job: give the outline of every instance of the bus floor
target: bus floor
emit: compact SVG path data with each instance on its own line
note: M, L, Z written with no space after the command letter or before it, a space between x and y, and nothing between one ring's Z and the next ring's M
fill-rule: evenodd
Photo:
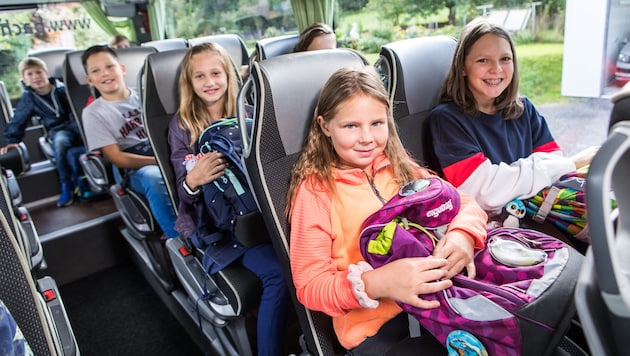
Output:
M115 266L71 283L61 286L60 291L82 355L152 355L187 356L202 355L200 350L173 316L133 264L129 262Z

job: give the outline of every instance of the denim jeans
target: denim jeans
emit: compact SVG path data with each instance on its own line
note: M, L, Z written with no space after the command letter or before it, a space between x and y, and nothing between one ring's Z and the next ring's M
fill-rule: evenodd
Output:
M176 218L175 211L173 207L163 178L160 170L157 165L148 165L134 170L128 178L129 187L135 192L144 196L147 200L154 217L160 226L165 235L169 238L173 238L178 236L177 232L174 228Z
M67 159L67 151L72 147L82 145L82 141L79 133L73 130L65 129L51 131L52 144L52 148L54 152L55 163L61 185L65 183L73 186L74 179L71 168Z
M284 345L289 299L288 290L282 269L271 244L264 244L248 248L240 259L243 266L256 274L262 282L263 291L257 317L257 347L259 356L273 356L285 354Z

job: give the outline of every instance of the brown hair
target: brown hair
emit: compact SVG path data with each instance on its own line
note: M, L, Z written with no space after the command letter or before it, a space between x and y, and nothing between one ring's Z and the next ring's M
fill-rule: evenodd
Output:
M118 46L121 42L126 41L130 44L131 44L131 41L125 36L120 34L116 34L111 40L109 44L111 47L118 48Z
M369 65L363 68L341 68L333 74L322 89L309 130L305 145L292 169L290 186L288 191L286 212L288 217L290 213L297 190L302 181L312 177L312 184L320 184L334 194L335 190L332 169L338 161L338 157L331 142L322 131L317 119L321 115L326 122L334 119L341 104L353 97L359 95L367 95L384 104L387 108L388 115L387 120L389 135L384 152L390 160L393 168L395 179L402 184L415 179L420 168L411 160L400 139L394 122L388 95L375 69Z
M323 23L313 23L301 32L298 44L294 47L294 52L302 52L306 51L311 44L315 38L324 35L334 35L334 31L327 25Z
M483 18L479 18L472 21L463 28L457 43L448 75L445 80L440 96L440 102L445 102L452 101L465 113L472 116L477 116L479 112L473 95L467 84L467 80L463 70L466 58L472 46L483 36L487 34L492 34L501 37L508 41L512 52L514 69L512 81L508 86L498 97L494 99L494 104L498 111L502 111L505 119L516 119L522 115L524 108L518 92L519 84L519 76L515 49L513 41L509 33L502 27Z
M118 62L118 56L114 50L108 46L104 45L94 45L85 50L81 57L82 65L87 73L87 61L90 57L99 53L107 53L112 56Z
M210 42L197 45L188 50L182 61L181 70L179 78L180 101L179 114L179 126L189 130L191 138L191 146L195 143L201 134L210 124L210 119L207 114L206 104L195 94L192 82L192 72L191 63L193 56L206 52L217 55L222 64L227 78L227 84L226 99L224 102L223 117L232 117L236 115L236 102L239 88L239 84L234 63L225 49L216 43Z

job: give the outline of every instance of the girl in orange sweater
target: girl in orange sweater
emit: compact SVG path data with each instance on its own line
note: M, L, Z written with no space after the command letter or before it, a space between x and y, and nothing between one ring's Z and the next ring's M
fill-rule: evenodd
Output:
M373 270L363 259L359 249L360 227L364 220L398 192L401 185L416 179L433 175L431 171L416 164L405 150L399 138L393 119L387 93L374 69L368 67L361 69L342 69L334 73L322 90L305 146L293 169L288 195L287 211L291 227L290 254L292 273L298 299L307 308L324 312L332 317L335 332L342 346L357 353L363 353L361 346L366 340L394 324L388 322L402 312L396 301L403 302L421 308L437 308L439 302L422 300L422 294L441 291L453 285L449 278L465 269L469 276L474 276L475 270L473 262L474 250L483 247L485 241L487 216L471 197L462 194L460 211L449 226L446 234L437 245L433 257L401 259ZM404 327L397 328L401 332L385 350L375 350L370 346L370 353L385 353L388 349L409 336Z

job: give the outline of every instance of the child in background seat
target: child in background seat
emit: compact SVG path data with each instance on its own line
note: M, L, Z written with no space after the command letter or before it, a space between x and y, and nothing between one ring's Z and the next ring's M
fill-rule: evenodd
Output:
M48 70L45 63L41 59L34 57L28 57L20 62L19 67L25 87L22 96L16 106L12 120L8 123L4 131L4 135L8 144L0 149L0 154L5 154L9 148L16 147L24 136L26 127L33 116L39 116L51 139L54 153L56 169L59 177L61 193L56 206L63 207L71 205L74 200L74 178L67 157L67 151L72 147L83 145L79 129L71 111L64 84L49 77Z
M449 73L444 83L440 97L440 104L434 108L429 118L430 131L436 156L447 180L464 192L473 196L483 209L491 216L498 215L507 203L515 199L530 198L562 176L588 164L597 151L597 147L590 147L572 157L565 157L550 131L545 119L526 97L519 95L519 76L513 40L504 28L485 19L477 19L469 23L462 31L456 46Z
M327 25L323 23L313 23L303 30L300 35L299 41L294 48L294 52L300 52L325 49L333 49L337 48L337 42L335 32Z
M364 220L398 192L402 185L419 178L433 176L432 172L416 164L405 150L399 138L393 119L388 95L373 67L361 69L339 69L328 81L322 90L304 147L293 169L287 200L287 212L290 222L290 262L298 300L309 309L321 311L332 317L334 330L341 345L354 355L382 355L409 339L407 318L395 301L400 301L421 308L436 308L439 302L422 300L421 294L441 291L453 285L449 278L465 269L469 276L475 276L474 249L484 247L487 215L470 196L462 194L460 211L435 249L434 256L426 258L405 258L373 270L364 260L359 249L360 230Z
M146 198L156 220L167 238L173 238L179 236L174 227L176 216L165 183L152 151L141 119L142 109L138 93L127 87L124 81L125 66L119 63L116 53L109 46L97 45L89 48L82 54L82 62L87 75L87 82L100 92L101 96L83 110L83 122L89 151L100 149L108 160L117 167L126 170L129 187Z

